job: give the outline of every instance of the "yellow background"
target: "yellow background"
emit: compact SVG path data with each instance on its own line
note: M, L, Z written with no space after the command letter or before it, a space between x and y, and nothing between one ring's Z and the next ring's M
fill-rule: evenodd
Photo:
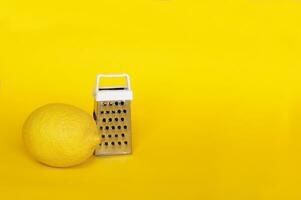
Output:
M66 1L9 0L0 2L0 199L203 199L209 200L274 199L301 199L301 144L301 2L297 0L203 0L104 0ZM21 142L21 126L31 111L45 103L58 102L73 104L91 113L93 108L92 91L97 73L114 73L125 72L131 75L134 94L132 117L134 153L129 156L95 157L83 165L66 169L49 168L38 163L28 156Z

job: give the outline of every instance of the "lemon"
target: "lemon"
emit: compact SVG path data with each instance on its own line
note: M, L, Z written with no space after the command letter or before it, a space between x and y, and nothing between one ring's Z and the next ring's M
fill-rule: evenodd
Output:
M23 139L26 147L31 155L37 160L47 165L55 167L68 167L80 164L88 159L93 153L96 146L99 142L99 137L97 131L96 125L92 117L84 111L71 105L61 104L49 104L39 108L30 114L23 127Z

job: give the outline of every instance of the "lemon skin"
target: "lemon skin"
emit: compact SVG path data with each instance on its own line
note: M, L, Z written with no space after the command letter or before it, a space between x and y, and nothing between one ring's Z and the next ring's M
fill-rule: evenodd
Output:
M23 138L25 146L29 153L38 161L49 166L56 167L68 167L80 164L90 158L93 154L95 147L99 144L100 140L95 122L89 114L79 108L69 105L56 103L58 104L50 104L43 106L32 112L25 122L23 128Z

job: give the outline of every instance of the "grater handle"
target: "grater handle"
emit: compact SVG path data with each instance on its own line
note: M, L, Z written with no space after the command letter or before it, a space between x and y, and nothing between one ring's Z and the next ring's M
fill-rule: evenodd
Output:
M124 74L98 74L96 78L96 92L99 90L99 86L100 78L104 78L119 77L124 77L126 78L127 86L128 90L131 90L130 85L130 79L128 74L122 73Z

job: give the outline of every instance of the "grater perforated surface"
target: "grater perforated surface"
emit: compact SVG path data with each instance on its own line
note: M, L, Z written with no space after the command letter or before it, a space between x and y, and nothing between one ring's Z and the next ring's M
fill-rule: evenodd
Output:
M131 147L132 143L131 138L131 124L130 101L96 101L94 111L94 118L96 121L97 126L99 130L99 137L102 139L95 151L95 155L106 155L123 154L127 154L131 153Z

